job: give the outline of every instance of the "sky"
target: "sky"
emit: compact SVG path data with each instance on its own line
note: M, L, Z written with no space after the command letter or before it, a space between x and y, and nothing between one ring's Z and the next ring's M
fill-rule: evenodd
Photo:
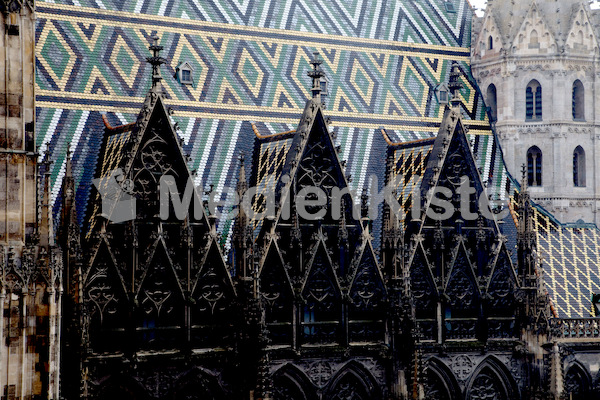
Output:
M487 0L469 0L470 4L475 8L480 10L478 12L477 10L477 15L480 16L484 15L482 9L484 9L487 2Z

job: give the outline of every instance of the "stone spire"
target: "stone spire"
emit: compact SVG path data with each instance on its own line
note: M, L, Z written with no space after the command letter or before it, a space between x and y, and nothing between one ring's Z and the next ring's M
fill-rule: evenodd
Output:
M313 99L320 103L321 101L321 78L325 76L324 72L321 70L320 66L323 61L319 57L319 53L314 51L313 56L314 56L311 62L313 69L307 73L312 79L312 88L311 90Z
M51 198L50 200L51 192L50 186L51 184L51 174L50 167L52 163L50 156L50 150L46 148L44 160L42 164L44 167L44 172L42 185L43 185L40 204L41 206L41 210L39 229L39 244L42 246L50 246L54 245L53 231L52 226L52 219Z
M251 241L248 237L248 217L245 212L243 204L243 198L248 188L246 177L245 164L245 156L243 152L239 157L240 166L236 191L238 195L238 214L233 231L234 253L236 271L239 276L245 278L249 277L251 273L250 269L251 261L249 258L249 253L251 245Z
M518 196L518 222L517 243L519 268L522 275L523 282L526 283L525 280L530 280L535 272L535 262L533 256L536 245L536 234L534 228L534 211L531 205L527 184L527 169L526 165L522 165L522 178L521 187Z
M164 47L159 45L159 37L155 36L153 39L153 44L149 48L153 55L146 58L147 62L152 65L152 86L151 90L156 92L160 91L160 83L162 79L160 68L161 65L166 63L166 59L160 56L160 52Z
M459 66L457 62L453 62L452 64L449 81L448 87L450 91L452 99L451 98L451 103L453 107L458 107L461 103L458 97L458 93L463 87L462 82L459 81L461 74Z

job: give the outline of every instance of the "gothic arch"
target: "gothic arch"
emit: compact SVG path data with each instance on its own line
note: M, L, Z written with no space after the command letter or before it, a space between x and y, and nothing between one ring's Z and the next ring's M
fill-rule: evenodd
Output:
M427 377L428 383L426 390L426 398L432 400L457 400L462 398L459 384L451 370L440 360L435 357L433 357L427 360L427 364L425 371Z
M528 84L525 91L525 95L526 105L525 109L526 113L526 118L525 119L529 121L534 120L542 120L542 87L539 81L532 79Z
M592 380L590 375L582 364L577 361L573 361L565 370L564 379L564 391L568 398L575 400L581 400L588 399L591 393L591 388Z
M187 373L176 382L172 395L168 398L175 400L225 400L225 395L215 376L200 368L195 368Z
M323 398L334 400L341 400L349 398L356 400L375 400L382 399L382 395L378 384L370 372L362 365L355 361L350 361L340 370L330 382L324 392Z
M292 364L286 364L277 370L273 375L273 386L275 399L280 400L317 400L317 397L315 387L302 371Z
M489 116L492 122L497 121L497 91L496 87L493 83L488 86L486 93L487 94L486 98L486 102L489 108Z
M519 392L516 383L509 370L495 357L490 355L481 362L472 374L467 386L465 399L470 400L484 400L490 398L497 400L509 400L519 398Z
M542 186L542 170L543 166L542 161L542 151L537 146L533 146L528 149L527 154L527 163L528 185L531 186Z
M580 146L578 146L574 149L573 156L573 180L574 186L579 187L586 187L586 158L584 149Z
M121 398L125 398L133 400L146 400L150 398L141 384L129 376L123 375L115 375L109 377L103 381L98 389L96 399L99 400L112 400Z
M573 82L572 91L572 116L574 120L580 120L580 121L585 119L584 107L585 99L585 91L584 86L581 81L578 79Z

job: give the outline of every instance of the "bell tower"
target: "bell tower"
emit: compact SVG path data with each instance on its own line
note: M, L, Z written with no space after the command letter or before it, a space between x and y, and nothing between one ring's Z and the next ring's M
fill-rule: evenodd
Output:
M35 93L35 10L33 0L0 0L0 292L0 309L2 313L0 320L0 395L1 399L58 398L59 335L62 259L53 239L51 213L49 156L46 161L42 180L38 182L37 161L38 156L35 146Z

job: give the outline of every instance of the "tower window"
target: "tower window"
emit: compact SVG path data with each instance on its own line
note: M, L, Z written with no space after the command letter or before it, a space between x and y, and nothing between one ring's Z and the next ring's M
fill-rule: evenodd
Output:
M526 120L542 120L542 88L537 80L531 80L527 86L526 91Z
M489 36L488 41L488 50L492 50L493 48L493 40L492 36Z
M585 178L585 152L581 146L577 146L573 153L573 178L574 186L579 187L586 187Z
M528 180L528 186L542 186L542 153L540 149L536 146L532 146L527 152Z
M497 121L497 93L496 88L494 84L490 84L487 89L487 95L486 99L489 110L490 116L491 121L493 122Z
M582 83L580 80L576 80L573 84L572 91L572 115L574 120L585 120L584 111L584 88Z

